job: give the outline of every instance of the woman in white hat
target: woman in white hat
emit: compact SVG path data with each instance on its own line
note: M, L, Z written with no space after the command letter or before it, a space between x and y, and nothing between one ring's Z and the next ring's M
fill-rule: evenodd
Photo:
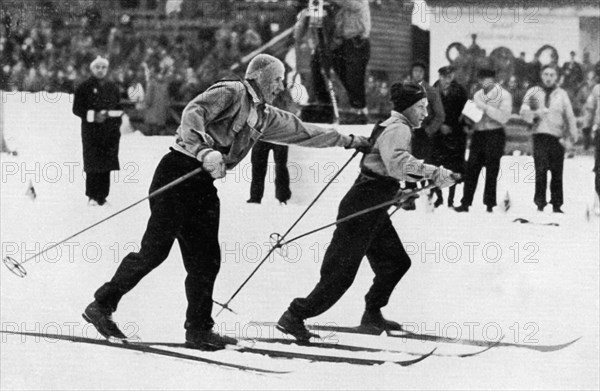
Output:
M77 87L74 97L73 113L81 118L84 170L86 174L86 195L89 199L89 205L104 205L110 189L110 171L119 169L118 150L119 150L121 118L122 110L120 104L120 94L118 86L111 81L107 80L109 61L99 55L90 65L92 76Z

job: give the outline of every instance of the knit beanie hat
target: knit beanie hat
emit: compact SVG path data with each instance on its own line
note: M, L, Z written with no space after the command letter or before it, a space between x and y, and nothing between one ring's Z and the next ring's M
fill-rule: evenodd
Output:
M401 112L410 107L420 100L426 97L426 94L423 88L419 84L412 82L406 83L396 83L391 86L391 100L393 105L393 109L398 112Z

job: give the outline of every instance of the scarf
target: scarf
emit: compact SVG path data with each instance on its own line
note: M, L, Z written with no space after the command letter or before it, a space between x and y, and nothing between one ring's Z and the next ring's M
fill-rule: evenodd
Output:
M550 87L546 87L546 86L542 84L541 87L545 93L545 100L544 104L546 108L549 108L550 100L550 96L552 92L556 89L556 85Z

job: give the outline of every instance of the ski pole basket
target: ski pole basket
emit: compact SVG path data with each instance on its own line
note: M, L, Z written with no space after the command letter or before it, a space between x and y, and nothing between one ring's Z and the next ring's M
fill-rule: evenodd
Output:
M27 272L23 265L20 263L15 259L9 256L7 256L3 258L3 262L5 265L11 272L19 277L24 278L27 274Z

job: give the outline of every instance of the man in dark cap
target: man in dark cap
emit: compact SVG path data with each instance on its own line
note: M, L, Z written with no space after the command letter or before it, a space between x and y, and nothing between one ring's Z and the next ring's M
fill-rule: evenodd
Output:
M479 84L484 87L475 92L473 99L478 108L483 112L482 119L473 125L473 131L465 175L465 181L463 197L460 206L454 209L458 212L468 212L472 203L481 169L486 167L485 184L483 202L486 206L487 212L493 212L493 207L497 206L496 197L496 188L501 158L504 152L506 138L504 126L509 120L512 109L512 95L495 81L495 71L490 69L481 69L478 73Z
M463 122L461 118L463 108L468 99L467 90L454 80L455 72L455 68L451 66L444 66L438 70L439 75L439 79L433 86L437 89L440 95L445 114L445 119L439 130L433 137L432 164L441 165L455 172L463 174L465 169L466 134L463 128ZM448 206L453 207L454 196L456 185L452 185L449 189L448 202ZM437 207L443 203L442 191L436 188L437 199L433 205Z
M380 309L387 304L394 288L410 267L411 262L385 208L381 208L338 224L323 261L320 280L308 297L294 299L288 309L280 318L277 328L301 341L308 341L313 335L305 327L304 320L321 314L333 306L352 284L364 255L368 258L375 275L372 287L365 298L366 308L361 320L361 328L376 332L401 328L399 324L384 318ZM352 187L340 203L338 219L394 199L400 189L399 181L415 182L427 179L440 187L450 186L460 178L452 171L424 163L411 154L412 129L420 126L427 114L427 97L422 87L414 83L396 83L391 88L393 110L389 118L375 127L371 136L372 149L364 155L360 165L361 172Z

